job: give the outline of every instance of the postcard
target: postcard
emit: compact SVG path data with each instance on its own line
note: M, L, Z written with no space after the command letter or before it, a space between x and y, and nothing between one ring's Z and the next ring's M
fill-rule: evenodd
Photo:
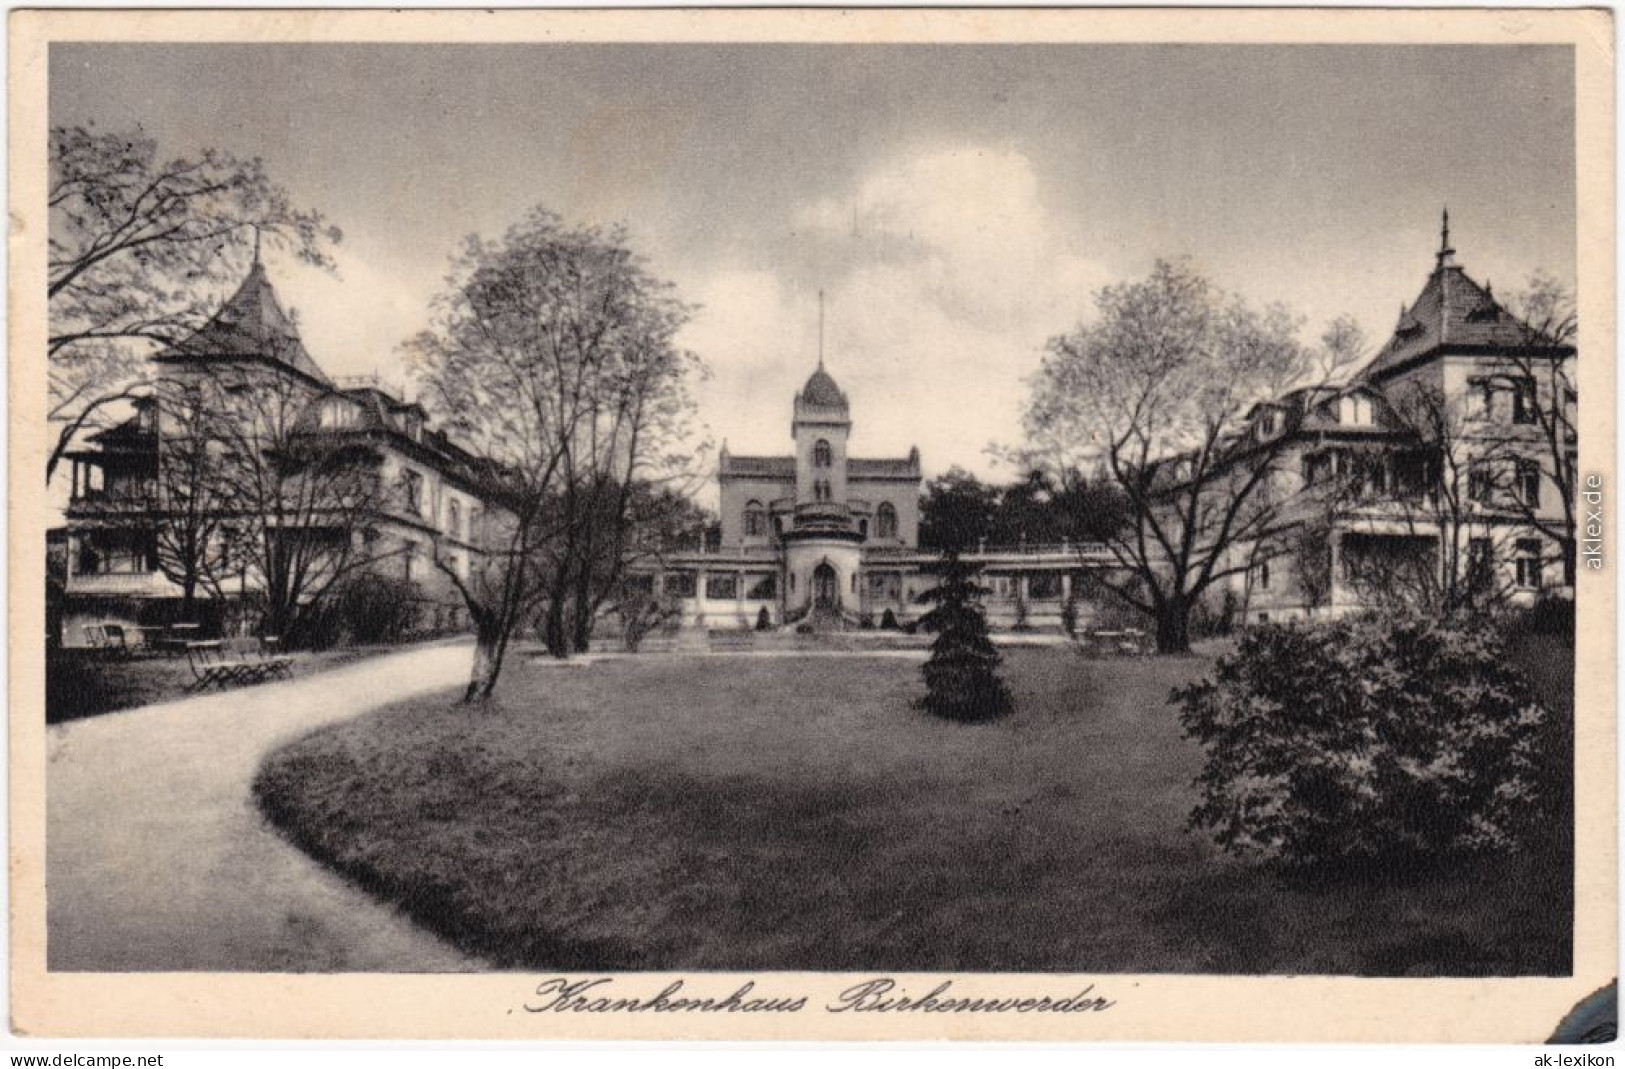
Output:
M1534 1043L1611 1037L1617 944L1614 72L1610 13L1573 10L709 10L637 11L22 11L11 14L11 1021L23 1037L1169 1041Z

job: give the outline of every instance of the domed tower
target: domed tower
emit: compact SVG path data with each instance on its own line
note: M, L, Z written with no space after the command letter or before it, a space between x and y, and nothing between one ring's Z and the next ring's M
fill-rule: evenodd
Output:
M852 425L847 398L821 363L794 399L792 431L796 452L796 503L844 503L847 498L847 445Z

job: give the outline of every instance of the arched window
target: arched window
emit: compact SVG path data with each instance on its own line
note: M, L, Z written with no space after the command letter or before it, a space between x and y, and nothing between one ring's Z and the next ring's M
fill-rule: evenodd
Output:
M895 539L897 535L897 515L894 507L888 502L881 502L876 511L876 537L880 539Z
M760 501L752 500L746 504L744 514L744 534L748 537L758 537L766 534L766 513Z
M832 451L828 440L820 439L815 443L813 461L815 468L829 468L832 464Z
M453 498L448 501L447 522L448 532L454 537L463 537L463 532L460 525L461 519L460 507L457 499Z

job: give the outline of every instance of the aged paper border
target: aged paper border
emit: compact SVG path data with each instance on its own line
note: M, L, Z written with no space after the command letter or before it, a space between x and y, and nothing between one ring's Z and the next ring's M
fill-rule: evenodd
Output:
M690 974L686 994L723 997L751 978L763 996L804 992L808 1009L796 1014L528 1014L522 1008L542 974L428 975L86 974L46 971L43 661L42 643L45 495L37 475L44 457L44 297L47 46L52 41L448 41L1171 42L1571 44L1575 47L1582 472L1603 474L1611 507L1615 493L1615 137L1612 15L1600 10L735 10L494 12L278 11L22 11L10 13L11 293L10 582L11 1025L21 1035L91 1037L874 1040L1405 1042L1542 1042L1573 1005L1617 975L1617 896L1615 508L1607 508L1606 570L1579 573L1574 976L1563 978L1417 980L1143 975L968 975L955 977L955 995L1067 995L1089 983L1117 1004L1107 1013L1070 1015L828 1014L822 1006L861 974ZM650 996L679 974L637 974L617 982L617 994ZM902 985L923 994L945 976L899 975Z

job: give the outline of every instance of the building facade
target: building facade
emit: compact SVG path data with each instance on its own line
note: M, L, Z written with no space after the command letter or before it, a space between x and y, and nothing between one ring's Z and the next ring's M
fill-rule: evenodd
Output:
M1238 545L1233 556L1253 561L1230 581L1230 598L1248 622L1348 613L1405 603L1428 609L1531 603L1542 596L1572 597L1575 577L1574 506L1577 462L1575 348L1565 337L1552 337L1550 324L1524 322L1456 262L1446 215L1436 262L1416 299L1402 309L1392 336L1346 385L1300 390L1255 407L1244 433L1260 441L1288 434L1269 492L1292 503L1271 545Z
M420 630L460 629L463 608L436 560L466 577L479 551L479 531L492 506L482 495L475 461L432 426L421 406L399 399L375 380L337 384L311 357L257 260L239 289L199 331L156 355L153 382L128 421L95 434L71 455L71 484L63 531L61 642L81 646L86 624L158 625L207 616L211 628L245 626L234 612L274 584L317 593L338 579L363 572L410 581Z
M791 454L771 456L733 455L724 447L719 458L720 538L716 548L670 554L663 562L640 564L634 579L642 591L676 600L685 624L715 629L805 625L818 631L908 625L927 609L918 598L937 582L927 571L940 554L919 544L922 469L917 448L904 457L868 458L850 453L854 423L848 398L821 363L791 401ZM983 567L982 583L991 591L985 605L994 626L1059 628L1078 574L1104 562L1103 549L1058 545L981 546L965 556Z

